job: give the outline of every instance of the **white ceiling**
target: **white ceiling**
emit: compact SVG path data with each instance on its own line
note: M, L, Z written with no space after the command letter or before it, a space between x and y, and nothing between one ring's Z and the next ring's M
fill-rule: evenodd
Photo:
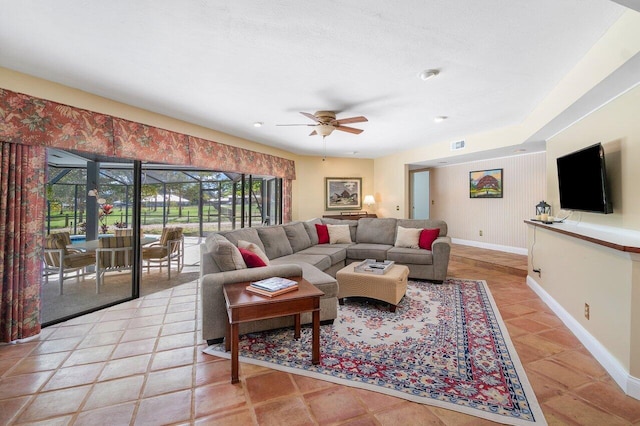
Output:
M607 0L466 0L344 1L244 0L216 1L122 0L95 2L86 0L36 1L0 0L0 66L299 154L324 155L321 136L309 137L309 127L279 127L275 124L310 123L299 111L336 110L339 118L364 115L370 122L351 125L365 130L359 136L335 131L326 140L326 155L372 158L433 143L463 139L467 135L521 122L583 56L624 11L625 7ZM440 76L424 82L416 74L430 68L439 69ZM433 123L434 116L448 116L442 124ZM255 121L265 122L262 128L252 127Z

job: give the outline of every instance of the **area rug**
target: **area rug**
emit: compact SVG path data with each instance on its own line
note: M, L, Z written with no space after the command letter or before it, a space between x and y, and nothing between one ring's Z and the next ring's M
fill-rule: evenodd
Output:
M406 294L395 313L389 312L386 304L364 299L349 299L341 306L334 324L321 327L321 364L311 365L311 328L303 328L301 339L295 341L292 328L242 335L239 346L241 361L265 366L275 369L375 391L417 402L457 411L505 424L520 425L542 425L546 422L485 281L449 279L440 285L410 280ZM229 358L222 344L209 346L205 351L209 354Z

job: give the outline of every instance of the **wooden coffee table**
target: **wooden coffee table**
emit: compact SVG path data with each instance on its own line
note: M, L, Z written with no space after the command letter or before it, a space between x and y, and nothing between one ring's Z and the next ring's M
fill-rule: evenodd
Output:
M319 339L320 311L320 297L325 294L302 277L287 277L298 282L298 290L270 298L245 291L250 282L224 284L223 289L228 315L228 325L225 340L225 351L231 351L231 383L239 383L239 377L238 347L239 341L239 323L284 316L293 315L295 322L295 329L294 338L299 339L301 326L300 313L312 311L312 364L318 364L320 359Z

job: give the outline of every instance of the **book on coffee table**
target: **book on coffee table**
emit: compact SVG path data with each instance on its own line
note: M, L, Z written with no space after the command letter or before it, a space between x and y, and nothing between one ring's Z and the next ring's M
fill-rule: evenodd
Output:
M271 277L263 280L252 282L250 286L264 291L273 292L292 287L297 286L297 282L286 278L278 277Z
M268 297L274 297L286 293L298 290L298 286L296 282L296 285L291 286L274 291L269 291L258 288L251 285L247 286L246 290L253 293Z

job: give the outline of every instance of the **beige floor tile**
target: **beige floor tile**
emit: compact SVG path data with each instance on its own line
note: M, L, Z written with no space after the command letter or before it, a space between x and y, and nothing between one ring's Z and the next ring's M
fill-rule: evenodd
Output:
M420 424L480 425L493 423L453 411L417 404L383 394L276 371L263 366L240 363L240 384L230 385L230 360L201 353L207 344L201 341L201 303L197 284L188 283L44 329L38 339L23 344L0 346L0 424L17 421L19 425L144 424L268 425L273 424L407 425ZM549 425L623 424L640 426L640 401L626 396L602 367L526 284L519 270L526 271L527 257L467 247L464 254L471 257L471 261L451 260L448 274L452 277L486 280L510 333ZM493 256L500 265L485 268Z

